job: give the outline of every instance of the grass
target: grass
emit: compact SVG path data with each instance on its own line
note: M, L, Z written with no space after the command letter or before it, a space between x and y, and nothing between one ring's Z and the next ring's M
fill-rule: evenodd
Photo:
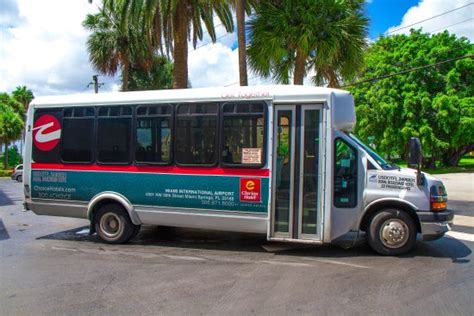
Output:
M442 167L442 166L432 169L421 169L425 172L426 172L430 174L438 174L455 173L470 172L474 172L474 157L466 156L460 160L459 166L455 167ZM398 161L395 163L401 167L407 167L407 163L404 161Z
M0 177L10 177L13 172L13 170L4 170L0 169Z

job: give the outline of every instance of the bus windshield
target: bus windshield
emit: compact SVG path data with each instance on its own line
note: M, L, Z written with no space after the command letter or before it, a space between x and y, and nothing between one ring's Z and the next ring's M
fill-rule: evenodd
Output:
M353 134L352 133L348 133L349 137L352 139L364 149L384 170L390 170L397 169L401 168L397 165L393 163L389 163L378 154L369 146L366 145Z

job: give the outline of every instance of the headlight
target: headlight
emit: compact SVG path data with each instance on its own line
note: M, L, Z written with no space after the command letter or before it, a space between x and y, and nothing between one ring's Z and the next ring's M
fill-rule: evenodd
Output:
M430 189L430 205L431 211L441 211L446 209L447 207L447 194L445 189L443 185L437 184L439 185L433 185Z

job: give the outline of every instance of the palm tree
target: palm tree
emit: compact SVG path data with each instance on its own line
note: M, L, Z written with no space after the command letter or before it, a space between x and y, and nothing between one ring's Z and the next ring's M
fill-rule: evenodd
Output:
M302 0L296 1L282 0L280 1L262 1L256 8L256 12L248 23L249 29L249 41L250 45L247 52L250 68L259 75L265 77L273 76L274 80L283 83L289 83L292 74L294 84L302 85L305 75L312 70L316 73L312 79L314 84L320 85L326 82L330 87L338 87L341 80L347 80L354 76L363 63L363 52L367 45L366 39L368 20L363 13L364 0Z
M96 15L88 14L82 25L87 29L92 32L87 41L87 47L89 54L89 58L94 68L101 74L113 76L121 68L122 76L122 91L127 91L130 66L132 62L139 63L145 60L145 56L149 50L146 46L146 41L143 40L141 30L137 25L129 22L135 20L130 20L123 17L122 12L128 5L129 1L126 0L106 1Z
M129 91L149 90L171 89L173 80L172 74L173 70L173 65L170 61L166 56L159 55L154 57L152 65L149 69L143 69L142 67L138 66L132 64L130 71L129 82Z
M25 112L27 112L29 104L33 99L34 97L32 91L25 86L18 86L12 93L13 97L19 102L23 105Z
M18 86L12 93L14 99L21 103L24 109L25 113L28 111L29 103L33 100L34 96L31 90L29 89L25 86ZM22 156L23 152L23 144L25 136L24 134L24 130L23 129L20 138L20 153ZM26 121L26 115L22 116L23 121Z
M188 88L188 40L192 39L194 49L198 40L202 40L203 36L203 23L212 41L216 42L216 33L214 27L214 14L219 18L228 32L232 32L234 27L231 10L227 0L163 0L159 1L155 0L127 0L128 5L122 8L122 16L129 20L136 20L139 16L139 12L143 11L145 15L143 22L142 34L144 34L149 46L155 49L159 49L163 53L165 48L167 54L172 53L174 65L173 72L173 88ZM104 0L105 4L116 2L116 0ZM152 54L148 54L149 60L152 60Z
M15 140L19 138L23 130L24 124L22 117L22 111L19 112L17 106L18 106L17 101L14 100L6 94L2 94L0 97L0 142L5 145L5 169L8 169L9 165L8 160L8 147L10 142ZM11 106L14 103L15 107Z
M247 54L245 26L245 14L250 15L252 10L258 2L257 0L234 0L230 2L236 14L237 30L238 45L239 67L239 72L240 86L248 86L247 63Z

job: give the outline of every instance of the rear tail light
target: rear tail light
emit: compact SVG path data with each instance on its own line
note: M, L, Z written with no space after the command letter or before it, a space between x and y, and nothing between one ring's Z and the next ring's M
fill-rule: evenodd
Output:
M430 207L431 211L441 211L446 209L447 207L447 195L444 186L440 185L435 185L430 188Z

